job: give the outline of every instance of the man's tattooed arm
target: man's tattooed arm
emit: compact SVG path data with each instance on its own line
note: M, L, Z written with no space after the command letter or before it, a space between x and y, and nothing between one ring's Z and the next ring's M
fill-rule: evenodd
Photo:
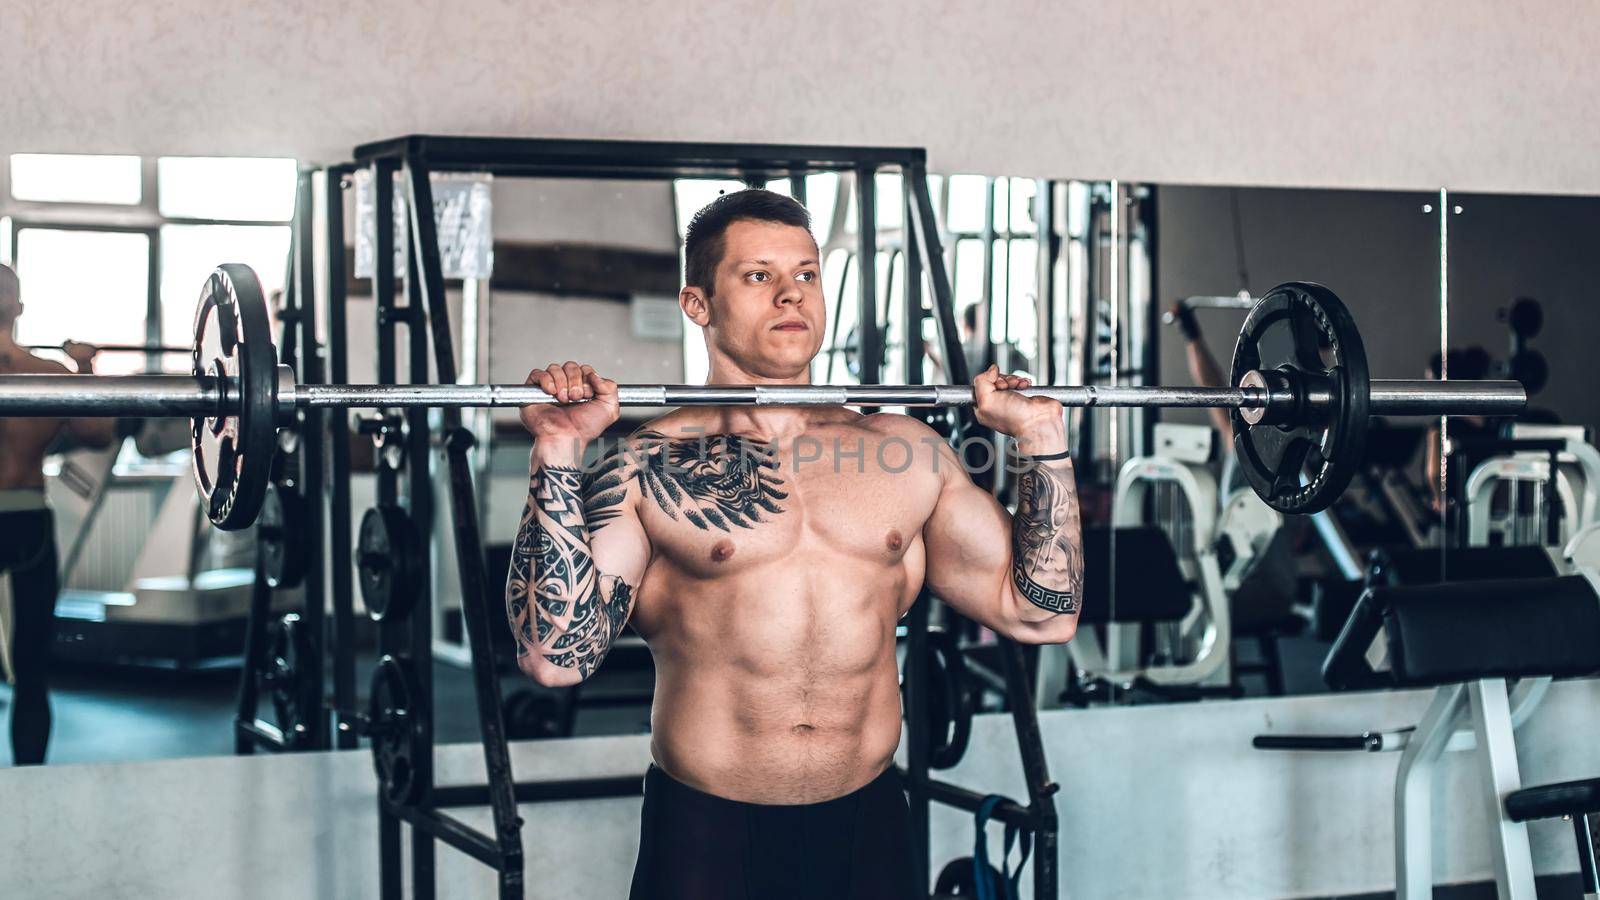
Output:
M573 671L581 681L595 671L626 622L636 587L619 577L600 572L593 559L583 494L581 473L578 468L545 464L532 471L530 495L513 549L507 588L507 613L516 638L523 670L531 673L547 667ZM610 503L622 504L620 492Z
M1019 476L1017 510L1013 517L1012 538L1012 582L1017 594L1038 608L1057 614L1070 614L1079 612L1083 579L1080 518L1075 480L1070 460L1044 462L1031 466Z

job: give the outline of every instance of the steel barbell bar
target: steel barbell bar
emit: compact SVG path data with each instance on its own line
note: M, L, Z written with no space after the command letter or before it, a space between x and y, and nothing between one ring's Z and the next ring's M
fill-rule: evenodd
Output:
M0 416L49 416L218 417L238 414L240 404L234 378L170 374L111 376L63 375L0 375ZM619 404L632 407L716 406L736 405L948 407L973 403L971 386L920 385L800 386L751 386L652 384L619 384ZM279 365L276 414L281 421L300 408L516 407L557 402L536 385L504 384L455 385L297 384L291 367ZM1369 398L1370 415L1507 415L1521 411L1527 400L1521 384L1514 381L1437 381L1417 380L1371 380ZM1053 386L1022 389L1018 394L1055 399L1068 407L1200 408L1264 409L1293 399L1264 387Z
M93 347L97 353L133 353L179 355L192 354L194 348L171 345L107 344L96 344L89 341L88 346ZM65 352L65 345L29 344L23 348L32 351L42 351Z
M1181 298L1177 304L1180 308L1192 310L1196 309L1251 310L1260 300L1246 293L1242 292L1236 295L1200 295ZM1178 318L1172 310L1167 310L1162 315L1163 324L1172 325Z

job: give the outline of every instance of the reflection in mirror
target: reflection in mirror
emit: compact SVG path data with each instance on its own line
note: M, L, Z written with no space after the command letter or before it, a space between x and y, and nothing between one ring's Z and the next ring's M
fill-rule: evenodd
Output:
M1594 446L1596 425L1600 423L1600 401L1585 374L1592 365L1592 333L1570 325L1593 311L1592 285L1600 281L1600 267L1589 245L1600 230L1600 198L1451 193L1449 228L1449 378L1509 378L1522 382L1530 396L1529 410L1514 419L1449 418L1443 463L1448 504L1447 578L1471 578L1487 548L1549 548L1553 553L1597 561L1594 542L1585 530L1596 521L1600 478L1600 457ZM1526 563L1547 573L1541 550L1507 556L1500 568Z
M190 422L181 419L80 419L66 428L47 425L48 444L33 444L38 430L11 427L0 453L5 460L0 501L8 517L0 570L0 717L8 727L0 746L0 765L116 761L232 752L239 660L256 550L252 533L214 531L201 513L188 457ZM282 288L296 183L294 160L162 159L35 154L11 156L11 190L0 198L0 258L16 268L22 311L12 335L19 343L51 346L37 355L110 377L160 369L187 372L193 364L186 353L149 354L105 347L91 358L72 359L59 349L65 341L134 347L192 343L198 287L222 256L255 265L267 290Z
M1138 703L1322 691L1319 664L1362 585L1366 555L1376 549L1438 569L1440 539L1426 469L1427 420L1376 421L1354 484L1331 510L1312 516L1286 516L1267 507L1251 489L1234 451L1231 420L1223 410L1097 410L1079 444L1080 479L1103 491L1111 540L1109 623L1080 631L1070 650L1080 681L1105 683L1078 700ZM1118 184L1092 222L1117 220L1090 249L1108 262L1092 286L1101 301L1093 315L1095 373L1102 383L1223 386L1231 383L1235 341L1252 302L1285 281L1311 281L1330 287L1350 310L1361 335L1370 372L1375 378L1419 378L1440 342L1439 242L1434 194Z

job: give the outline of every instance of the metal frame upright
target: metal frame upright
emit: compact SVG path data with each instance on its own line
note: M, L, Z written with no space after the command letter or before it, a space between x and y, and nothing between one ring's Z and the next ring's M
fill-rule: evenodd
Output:
M325 542L327 510L324 504L325 410L307 408L299 412L297 422L281 431L274 476L285 503L292 503L304 513L293 520L297 531L280 537L302 545L301 606L292 625L297 640L287 669L279 670L277 661L269 658L274 628L288 627L272 615L273 588L268 585L260 552L256 563L234 727L235 753L250 754L261 748L273 752L328 749L330 745L329 716L323 689L325 668ZM282 360L294 366L302 383L324 383L321 349L316 330L315 245L311 236L314 205L312 170L302 170L298 175L285 289L277 313L282 330L280 353ZM293 696L294 721L267 722L258 715L263 683L277 679L291 682L273 684L273 693L286 692Z
M378 319L378 380L391 384L397 377L395 324L407 325L411 382L427 382L430 331L434 373L442 384L456 380L455 356L434 219L430 175L434 172L476 172L508 177L616 179L732 178L751 184L788 176L802 193L805 175L822 171L856 174L861 381L880 384L883 356L876 276L876 172L888 167L901 170L907 245L903 326L910 348L928 315L935 319L953 383L969 380L928 184L924 150L888 148L410 136L356 147L353 163L328 169L330 366L334 384L345 378L344 233L339 187L357 167L371 168L379 223L388 221L393 175L401 173L407 216L407 306L394 304L393 235L378 227L374 289ZM434 840L440 840L497 869L502 898L522 897L524 876L517 803L640 794L639 776L516 782L512 775L490 636L490 594L468 453L474 440L455 410L445 410L441 420L462 601L487 772L487 784L434 785L431 726L416 731L419 789L415 803L379 799L382 894L387 898L401 895L400 822L412 826L411 883L418 898L434 895ZM1034 866L1036 897L1057 895L1057 819L1035 709L1020 647L1006 641L1001 657L1029 790L1028 805L1006 800L992 817L1035 832L1039 850ZM929 890L928 811L933 800L975 812L983 796L931 777L925 701L928 594L907 614L907 712L910 728L907 779L923 895ZM433 532L430 433L426 409L409 413L405 450L410 510L427 546ZM416 613L379 626L380 653L407 660L419 679L418 708L431 710L430 617ZM348 578L334 579L336 646L335 704L342 712L353 708L354 663L350 646ZM332 530L349 544L349 460L335 446ZM450 808L484 805L493 808L493 835L480 832L447 813ZM399 497L397 473L380 469L378 500L392 503ZM921 354L906 352L903 372L908 383L923 382ZM362 726L341 714L339 739ZM423 578L419 610L430 608L429 578ZM967 409L958 434L975 425ZM923 307L924 287L931 288L932 308Z

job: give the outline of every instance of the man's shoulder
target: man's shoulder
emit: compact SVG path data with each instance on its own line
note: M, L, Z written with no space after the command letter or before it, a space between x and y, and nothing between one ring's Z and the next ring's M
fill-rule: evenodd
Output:
M708 431L704 416L699 410L691 408L678 408L646 421L633 430L622 442L629 443L657 443L668 440L701 438Z
M927 440L944 441L943 437L923 420L914 416L902 413L884 412L876 412L861 417L858 424L863 428L886 437L895 437L915 442Z

